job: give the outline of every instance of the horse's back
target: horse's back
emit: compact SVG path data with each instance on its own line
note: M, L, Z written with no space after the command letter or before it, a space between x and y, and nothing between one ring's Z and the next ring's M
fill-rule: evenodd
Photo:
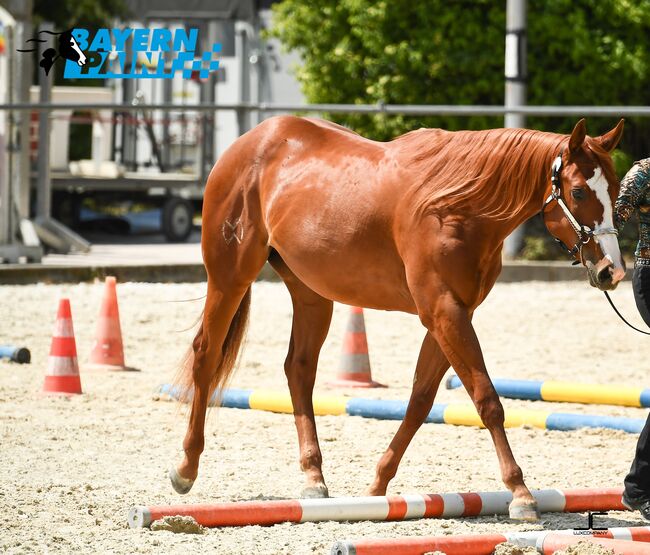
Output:
M292 271L311 288L327 298L352 303L361 288L367 290L364 306L410 311L414 309L405 280L404 267L395 242L394 229L397 206L407 196L411 175L400 163L394 144L371 141L343 127L321 120L288 116L269 118L236 141L215 166L209 178L204 201L205 237L219 235L224 221L242 221L247 233L277 251ZM364 285L370 275L375 286L370 290Z

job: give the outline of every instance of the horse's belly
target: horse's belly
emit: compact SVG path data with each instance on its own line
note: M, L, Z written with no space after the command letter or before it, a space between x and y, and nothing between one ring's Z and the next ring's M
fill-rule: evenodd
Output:
M346 304L384 310L396 310L414 313L415 307L406 282L404 267L391 242L385 241L379 233L364 233L334 226L321 225L314 227L313 222L308 219L301 221L294 219L291 225L280 225L273 229L271 243L294 274L310 288L326 298Z

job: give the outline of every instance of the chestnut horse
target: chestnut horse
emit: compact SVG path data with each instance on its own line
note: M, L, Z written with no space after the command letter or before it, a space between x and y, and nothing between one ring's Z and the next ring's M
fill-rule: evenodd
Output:
M437 129L419 129L385 143L368 140L341 126L317 119L282 116L268 119L238 139L215 165L208 178L204 196L202 249L207 275L207 294L202 321L179 381L193 396L182 464L169 474L178 493L189 491L198 474L199 459L204 447L204 425L207 403L214 389L225 385L234 365L248 318L251 285L267 260L282 278L291 295L294 312L289 350L285 365L298 435L301 467L307 480L303 496L327 496L311 398L319 353L328 332L334 301L350 305L418 314L426 331L417 363L413 388L405 417L379 464L368 494L383 496L411 439L429 412L442 377L451 364L461 379L495 445L503 481L512 493L511 518L537 520L538 510L504 434L504 411L489 377L472 323L473 313L492 288L500 271L503 240L520 224L543 209L547 229L587 267L591 284L603 290L612 289L626 275L612 219L612 207L619 190L610 155L622 135L623 122L601 137L587 137L584 120L579 121L570 136L523 129L449 132Z

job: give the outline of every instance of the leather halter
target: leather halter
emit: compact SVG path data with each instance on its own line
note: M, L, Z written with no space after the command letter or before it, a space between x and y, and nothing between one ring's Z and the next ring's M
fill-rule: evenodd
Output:
M561 182L561 172L563 164L562 158L563 148L552 164L551 188L551 192L544 202L542 209L542 216L545 223L546 207L553 201L557 202L563 213L576 234L577 240L572 249L569 249L559 238L554 239L567 250L571 256L579 255L582 263L582 247L586 244L593 238L597 241L597 236L611 234L618 235L618 231L615 227L593 230L589 227L578 222L569 209L562 197Z

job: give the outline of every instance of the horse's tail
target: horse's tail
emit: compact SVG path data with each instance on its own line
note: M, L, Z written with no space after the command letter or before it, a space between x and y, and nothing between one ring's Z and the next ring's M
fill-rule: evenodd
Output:
M250 308L251 288L249 287L243 297L231 323L222 347L222 357L216 368L211 369L212 373L209 389L210 398L215 390L223 391L233 373L248 324ZM202 313L200 327L181 364L173 385L179 399L186 402L190 401L193 395L194 376L193 372L195 352L201 344L204 331L203 315Z

